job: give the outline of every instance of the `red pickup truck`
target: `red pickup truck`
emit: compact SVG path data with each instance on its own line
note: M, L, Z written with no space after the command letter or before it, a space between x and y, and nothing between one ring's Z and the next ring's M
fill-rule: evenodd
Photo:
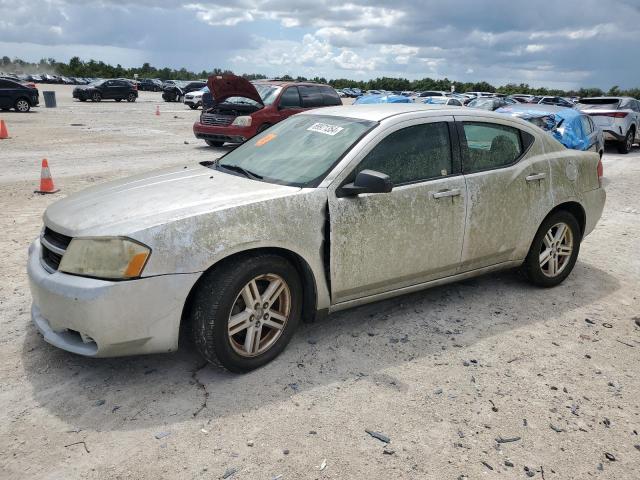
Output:
M292 115L308 109L330 106L342 105L342 101L332 86L308 82L297 82L268 80L250 81L234 75L217 75L209 77L207 84L213 98L213 106L202 110L199 121L194 123L193 130L196 138L203 139L211 147L221 147L225 142L242 143L274 124Z

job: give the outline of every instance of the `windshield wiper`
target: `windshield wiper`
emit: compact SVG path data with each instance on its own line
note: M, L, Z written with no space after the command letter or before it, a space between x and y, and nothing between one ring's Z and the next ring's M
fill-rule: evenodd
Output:
M260 180L264 177L258 174L257 174L237 165L223 164L218 163L217 166L225 169L230 170L241 173L248 178L255 180Z

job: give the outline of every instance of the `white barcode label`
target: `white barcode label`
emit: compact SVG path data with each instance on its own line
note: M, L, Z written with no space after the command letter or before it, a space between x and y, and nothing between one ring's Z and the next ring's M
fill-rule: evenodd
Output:
M333 136L337 134L344 129L343 127L322 123L316 123L312 125L306 130Z

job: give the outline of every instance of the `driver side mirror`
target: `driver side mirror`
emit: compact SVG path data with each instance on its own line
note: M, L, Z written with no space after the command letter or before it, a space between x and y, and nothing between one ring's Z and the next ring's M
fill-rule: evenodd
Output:
M365 193L386 193L391 192L393 188L393 184L389 176L383 173L372 170L363 170L357 174L354 182L343 185L336 193L339 198L343 197L354 196Z

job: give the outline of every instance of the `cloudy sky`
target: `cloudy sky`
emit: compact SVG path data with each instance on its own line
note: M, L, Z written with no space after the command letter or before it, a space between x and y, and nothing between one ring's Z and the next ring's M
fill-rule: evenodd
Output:
M237 73L262 73L271 76L284 74L365 79L384 75L414 78L433 77L469 81L486 80L497 85L511 82L558 87L594 86L606 88L616 84L624 88L640 86L640 0L466 0L450 1L416 0L372 1L296 0L234 0L206 2L171 0L27 0L0 0L0 54L35 61L45 56L67 61L71 56L100 59L110 63L136 67L146 61L156 66L184 67L198 71L215 67L231 69Z

